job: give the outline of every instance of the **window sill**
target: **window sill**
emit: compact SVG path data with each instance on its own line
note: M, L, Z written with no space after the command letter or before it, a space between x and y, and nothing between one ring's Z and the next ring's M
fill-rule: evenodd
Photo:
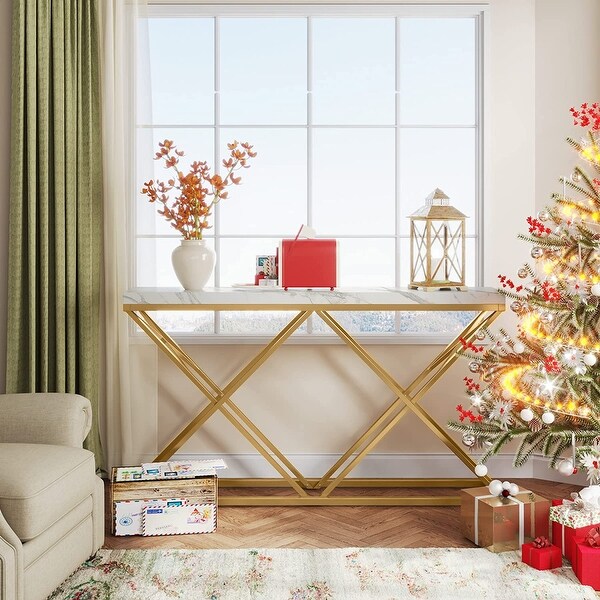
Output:
M359 343L366 346L375 345L433 345L446 346L457 334L410 334L368 335L352 334L354 339ZM169 334L180 346L229 345L267 345L276 334L268 335L223 335L209 334L203 335L202 334ZM334 335L321 335L312 334L308 335L293 335L284 343L288 345L346 345L341 339ZM141 333L131 333L130 338L130 344L137 345L154 344L149 338Z

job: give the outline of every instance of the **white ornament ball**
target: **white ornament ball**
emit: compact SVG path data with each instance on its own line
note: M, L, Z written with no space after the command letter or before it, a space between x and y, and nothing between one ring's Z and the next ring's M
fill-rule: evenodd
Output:
M513 349L516 354L520 354L524 352L525 350L525 345L521 342L517 342L513 345Z
M511 483L507 481L503 481L505 482L502 482L502 489L508 491L510 490Z
M503 490L503 485L501 484L503 483L498 480L492 480L488 487L490 494L495 495L500 495Z
M519 486L516 484L512 483L511 482L509 491L511 496L514 496L518 494L519 492Z
M505 400L509 400L512 398L512 394L509 390L505 389L502 392L502 398Z
M573 473L574 467L572 459L564 459L558 464L557 469L561 475L567 476L571 476Z
M534 414L532 410L528 408L524 408L520 413L520 416L523 421L528 422L532 421L534 417Z
M600 296L600 284L596 284L591 287L591 293L595 296Z
M597 359L596 355L592 353L589 353L584 355L583 360L585 364L586 365L590 367L594 366L596 364L597 360Z
M487 475L488 471L488 469L486 465L482 464L477 464L474 470L475 474L479 477L483 477Z
M542 414L542 420L546 425L552 424L555 420L555 416L552 412L548 411Z

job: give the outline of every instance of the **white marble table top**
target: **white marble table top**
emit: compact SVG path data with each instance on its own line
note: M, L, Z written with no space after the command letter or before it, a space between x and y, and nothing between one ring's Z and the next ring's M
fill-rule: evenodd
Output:
M505 310L505 297L492 288L471 288L465 291L451 290L428 292L396 288L340 288L333 291L296 289L285 290L269 288L242 287L238 288L208 288L194 293L175 288L136 288L125 292L123 298L124 310L316 310L339 310L462 311Z

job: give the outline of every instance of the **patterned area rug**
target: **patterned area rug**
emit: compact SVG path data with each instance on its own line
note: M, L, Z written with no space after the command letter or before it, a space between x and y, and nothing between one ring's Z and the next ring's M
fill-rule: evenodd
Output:
M411 599L470 600L500 599L523 600L599 600L592 589L580 585L569 567L546 571L537 571L522 563L517 552L494 554L482 549L375 549L356 549L192 550L102 550L76 572L51 596L51 600L321 600L388 600Z

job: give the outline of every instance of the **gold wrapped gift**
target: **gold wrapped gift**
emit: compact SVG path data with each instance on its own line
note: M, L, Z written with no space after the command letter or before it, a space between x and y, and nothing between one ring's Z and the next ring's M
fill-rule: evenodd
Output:
M536 537L549 535L549 501L527 490L522 490L514 496L505 497L490 494L487 487L461 490L461 515L463 534L477 545L493 552L500 552L519 549L523 543L532 541Z

